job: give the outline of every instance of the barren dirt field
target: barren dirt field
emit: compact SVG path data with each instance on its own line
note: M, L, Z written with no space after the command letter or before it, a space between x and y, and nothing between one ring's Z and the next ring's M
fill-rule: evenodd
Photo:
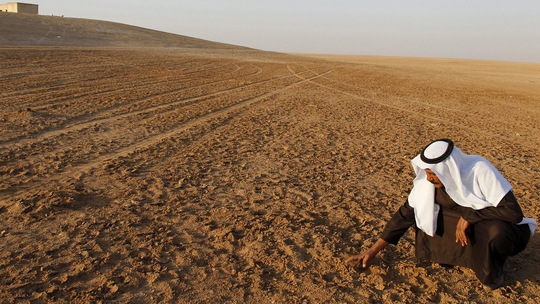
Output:
M388 246L366 270L343 262L373 244L389 218L406 199L414 177L410 161L431 139L450 137L465 153L482 155L499 168L511 184L526 216L538 219L540 212L540 64L458 60L328 56L321 58L236 50L75 48L4 48L0 48L0 293L1 303L126 303L429 303L537 303L540 299L540 237L533 237L526 250L506 262L504 287L492 292L485 291L471 270L420 261L414 257L414 235L411 229L396 246Z

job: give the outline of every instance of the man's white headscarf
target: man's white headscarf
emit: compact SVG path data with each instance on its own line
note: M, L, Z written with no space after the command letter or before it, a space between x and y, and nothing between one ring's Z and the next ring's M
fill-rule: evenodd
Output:
M414 186L408 198L409 204L414 208L416 225L427 234L433 236L437 228L437 218L439 210L439 205L435 203L435 190L434 185L427 181L425 169L430 169L437 175L451 199L459 205L477 210L487 207L496 207L504 196L512 189L511 185L493 165L481 156L465 154L448 139L440 139L431 143L417 156L411 162L417 177L413 180ZM526 219L519 224L529 224L533 235L537 223L531 219Z

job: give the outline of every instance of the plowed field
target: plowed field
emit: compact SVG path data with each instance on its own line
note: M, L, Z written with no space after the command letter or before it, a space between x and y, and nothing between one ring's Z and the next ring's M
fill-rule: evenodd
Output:
M458 267L449 268L414 258L414 232L408 232L397 246L389 246L364 270L343 261L374 243L390 217L406 199L414 175L409 161L433 138L452 138L465 153L482 155L499 168L511 184L526 216L536 218L540 212L540 65L482 61L353 57L313 58L255 51L176 49L0 48L0 297L3 302L133 302L148 303L177 302L204 303L356 303L371 302L536 303L540 294L540 240L532 238L527 249L507 262L505 272L506 286L490 293L484 290L472 271Z

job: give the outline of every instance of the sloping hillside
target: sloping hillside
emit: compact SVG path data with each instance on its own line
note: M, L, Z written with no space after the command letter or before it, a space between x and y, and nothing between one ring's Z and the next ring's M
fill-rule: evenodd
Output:
M173 34L117 23L104 21L85 19L10 13L0 12L0 46L29 46L33 45L50 46L127 46L160 47L181 47L223 49L248 49L243 47L213 42L180 35Z

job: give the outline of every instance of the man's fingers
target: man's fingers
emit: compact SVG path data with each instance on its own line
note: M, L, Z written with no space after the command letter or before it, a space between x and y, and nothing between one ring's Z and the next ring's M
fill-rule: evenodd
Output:
M369 260L369 256L367 255L358 255L356 256L351 257L345 261L347 262L345 263L356 262L360 262L363 268L367 267L367 263Z
M462 246L468 245L468 241L467 239L466 232L470 224L462 217L460 217L456 229L456 242L461 242Z
M358 255L354 256L353 256L346 260L346 263L355 262L357 260L359 260L360 256Z
M464 246L468 244L468 242L467 238L465 234L456 234L456 243L459 242L461 242L461 245Z
M363 255L361 260L362 264L362 267L365 268L366 268L368 263L371 259L372 257L370 255L366 254L364 255Z

